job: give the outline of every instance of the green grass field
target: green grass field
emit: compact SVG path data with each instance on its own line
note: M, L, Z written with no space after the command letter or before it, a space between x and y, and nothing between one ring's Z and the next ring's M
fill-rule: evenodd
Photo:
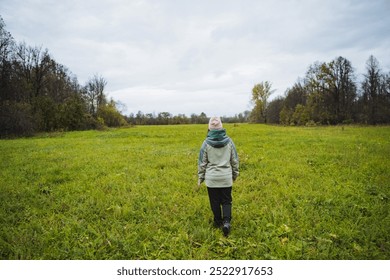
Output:
M231 235L226 239L218 229L212 227L210 210L205 186L198 192L194 191L197 181L197 161L199 149L206 135L207 125L167 126L143 126L103 131L93 131L44 134L33 138L6 140L0 140L0 259L390 259L390 224L389 209L390 187L390 127L285 127L241 124L237 126L224 125L235 143L240 157L240 175L233 188L233 215Z

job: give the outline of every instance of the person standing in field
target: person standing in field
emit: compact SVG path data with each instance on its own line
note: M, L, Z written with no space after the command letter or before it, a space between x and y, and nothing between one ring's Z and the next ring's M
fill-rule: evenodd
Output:
M232 207L232 189L233 183L237 178L239 174L239 160L235 146L231 138L227 136L226 132L219 117L212 117L209 121L207 136L202 145L200 150L198 162L198 189L204 180L207 187L210 204L214 217L214 225L219 228L221 227L225 236L229 235L231 229Z

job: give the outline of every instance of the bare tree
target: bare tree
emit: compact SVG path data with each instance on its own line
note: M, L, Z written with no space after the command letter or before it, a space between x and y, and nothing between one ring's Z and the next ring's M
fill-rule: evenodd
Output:
M365 79L362 84L364 111L368 119L367 121L371 124L376 124L378 117L378 108L379 104L378 102L380 93L381 81L381 71L378 60L373 56L371 55L367 61L366 66L367 74L364 75Z
M5 24L2 18L0 16L0 101L10 99L11 93L12 81L11 83L12 69L11 55L14 50L15 43L11 35L5 28Z
M354 80L355 80L354 72L351 63L346 59L340 56L336 59L330 62L327 66L329 70L328 75L329 78L328 81L331 98L330 103L331 103L332 113L337 123L347 120L352 119L352 108L356 95L356 88Z
M85 93L86 99L88 106L89 111L92 116L96 117L100 106L104 106L107 102L106 97L104 91L106 84L107 86L107 81L101 76L97 74L95 74L87 83L85 87Z

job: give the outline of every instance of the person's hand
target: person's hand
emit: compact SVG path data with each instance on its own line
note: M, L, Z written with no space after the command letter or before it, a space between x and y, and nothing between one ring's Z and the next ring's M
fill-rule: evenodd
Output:
M196 188L195 186L195 191L198 192L201 188L201 184L202 182L199 178L198 181Z

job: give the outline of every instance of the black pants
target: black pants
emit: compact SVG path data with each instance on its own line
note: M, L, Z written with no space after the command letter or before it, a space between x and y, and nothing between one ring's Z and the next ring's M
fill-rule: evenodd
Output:
M232 215L232 187L222 188L208 188L208 192L210 203L211 209L214 215L214 222L218 224L226 221L230 222Z

